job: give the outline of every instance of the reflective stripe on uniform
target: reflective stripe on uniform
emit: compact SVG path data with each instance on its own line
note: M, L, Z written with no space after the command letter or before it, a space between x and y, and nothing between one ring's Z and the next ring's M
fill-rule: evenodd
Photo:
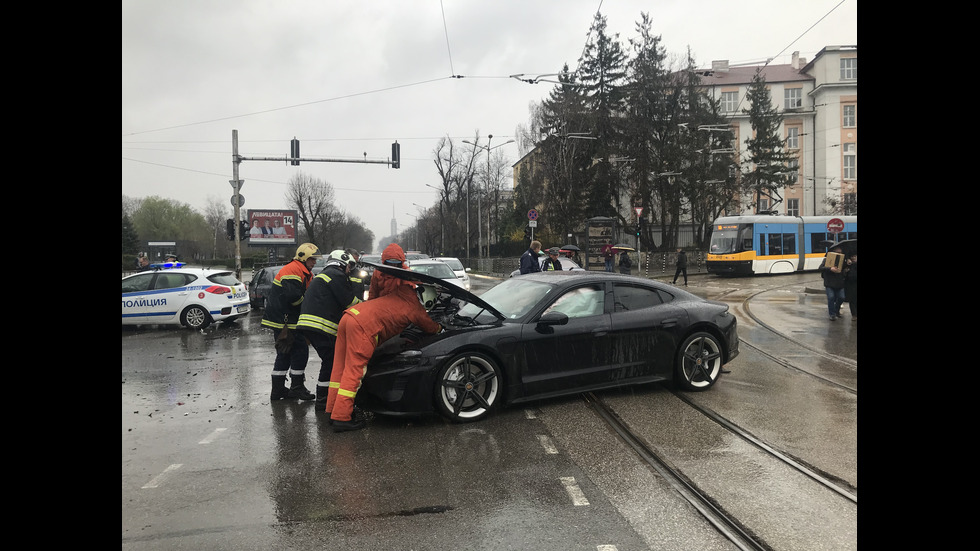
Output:
M338 324L324 318L310 314L300 314L297 326L300 327L307 327L328 333L337 336Z

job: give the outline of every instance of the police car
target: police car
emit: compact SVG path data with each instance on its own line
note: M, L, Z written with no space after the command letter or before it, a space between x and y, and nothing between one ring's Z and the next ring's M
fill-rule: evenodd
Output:
M122 325L180 325L194 329L202 329L215 322L231 321L250 312L250 301L246 285L237 279L232 271L215 269L184 268L182 263L151 265L151 270L130 275L122 278Z

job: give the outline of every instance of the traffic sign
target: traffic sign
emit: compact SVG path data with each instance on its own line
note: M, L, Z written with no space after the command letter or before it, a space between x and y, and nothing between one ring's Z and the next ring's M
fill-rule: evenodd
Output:
M528 211L528 219L532 221L537 220L538 216L539 216L538 212L534 209L532 209Z
M238 194L231 197L231 202L232 206L236 205L240 207L244 205L245 201L244 195Z
M532 228L536 228L537 226L537 221L535 220L531 220L530 222L529 220L528 226Z
M834 234L843 232L845 224L841 219L837 218L833 218L827 222L827 229L828 233L834 233Z
M634 207L634 209L638 218L642 215L643 207Z

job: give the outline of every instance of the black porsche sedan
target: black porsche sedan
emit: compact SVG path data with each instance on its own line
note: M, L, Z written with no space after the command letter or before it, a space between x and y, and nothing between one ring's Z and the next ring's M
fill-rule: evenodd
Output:
M571 271L535 273L503 281L479 296L420 273L379 265L378 270L440 289L440 299L429 315L448 330L436 335L423 335L410 326L404 333L381 344L376 350L355 402L370 412L399 415L436 412L458 423L483 419L496 408L532 400L628 385L672 381L684 390L699 391L711 388L722 374L722 366L739 354L736 319L725 303L709 301L675 287L642 278L603 272Z

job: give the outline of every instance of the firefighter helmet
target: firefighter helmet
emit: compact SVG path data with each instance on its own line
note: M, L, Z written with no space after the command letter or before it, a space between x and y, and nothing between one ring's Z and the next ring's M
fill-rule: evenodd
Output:
M427 311L432 309L435 305L438 297L438 293L435 287L430 285L424 285L418 284L416 289L420 302Z
M320 256L317 246L311 243L302 243L297 249L293 260L300 260L304 262L310 258L316 258Z
M352 270L356 264L356 260L346 251L338 249L333 251L329 254L326 266L336 265L342 268L346 267Z

